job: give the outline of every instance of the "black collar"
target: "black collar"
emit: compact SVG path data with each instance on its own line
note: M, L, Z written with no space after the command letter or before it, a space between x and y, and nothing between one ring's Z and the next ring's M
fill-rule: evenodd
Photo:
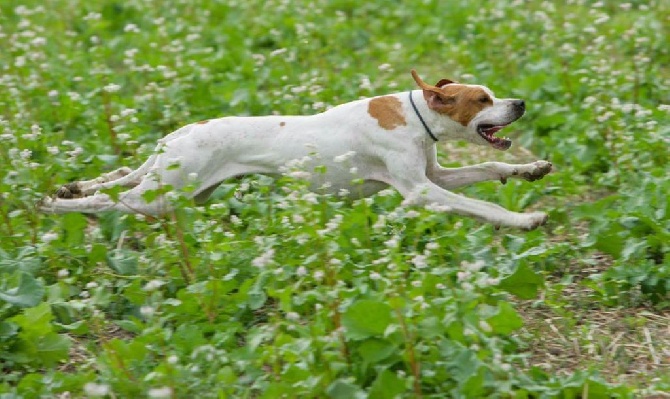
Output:
M415 112L426 131L429 136L436 142L439 140L436 137L432 132L419 112L413 100L412 95L412 91L409 91L409 99L412 106Z

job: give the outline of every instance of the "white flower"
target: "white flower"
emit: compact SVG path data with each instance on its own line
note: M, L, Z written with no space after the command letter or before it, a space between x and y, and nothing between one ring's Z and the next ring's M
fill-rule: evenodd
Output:
M159 388L153 388L148 391L147 394L148 397L154 399L168 398L172 397L172 388L168 387L163 387Z
M415 256L414 256L411 261L414 265L416 268L420 269L424 268L428 266L427 262L427 258L425 255L419 254Z
M334 157L334 162L338 163L342 163L347 161L357 154L356 153L355 151L349 151L341 155Z
M136 110L131 108L126 108L128 109L124 109L120 112L120 116L122 117L125 117L136 114L137 112Z
M322 280L325 274L323 271L319 270L318 270L314 272L314 279L318 281Z
M48 96L54 98L52 97L57 97L59 94L60 93L56 90L52 90L48 92Z
M420 216L420 213L414 210L410 210L406 212L405 216L408 218L416 218Z
M173 365L177 363L178 363L179 359L178 356L174 355L172 355L167 358L167 363Z
M58 271L57 276L60 278L65 278L69 276L69 271L66 269L62 269Z
M303 266L300 266L296 271L297 276L302 277L306 276L308 272L307 273L307 269Z
M388 248L394 248L398 246L399 242L398 237L395 236L390 239L384 242L384 245Z
M45 243L50 243L50 242L58 239L58 234L53 232L49 232L42 235L41 240Z
M277 56L287 52L287 49L285 48L280 48L275 50L270 53L270 56Z
M295 178L302 179L308 180L311 176L311 173L304 171L293 171L288 173L288 176Z
M109 385L104 384L100 384L89 382L84 385L84 390L87 395L94 396L105 396L109 394L110 390Z
M461 267L462 267L467 270L472 272L476 272L480 270L485 266L485 262L481 260L475 260L477 261L471 263L465 261L461 263Z
M260 268L264 268L269 265L273 262L273 258L275 253L274 249L270 248L266 252L252 260L252 266Z
M97 20L101 19L102 15L99 13L93 12L89 12L88 14L83 17L83 20L89 21L90 20Z
M485 321L483 320L479 322L479 326L483 331L487 332L491 332L492 331L492 327Z
M140 314L146 318L152 317L155 312L155 308L151 306L147 305L145 305L140 307Z
M124 32L137 33L141 32L140 31L137 25L130 23L132 24L127 24L124 28Z
M300 318L299 314L296 312L287 312L286 315L286 319L290 320L291 321L298 321Z
M120 90L121 86L117 84L112 83L103 87L103 90L109 93L112 93L117 92Z
M313 204L318 204L318 198L317 194L310 192L306 193L302 196L302 199L308 203Z
M382 278L381 274L380 274L376 272L371 272L369 277L370 277L371 280L378 280Z
M160 280L155 279L150 281L144 286L144 290L149 292L154 291L158 289L165 284L165 282Z

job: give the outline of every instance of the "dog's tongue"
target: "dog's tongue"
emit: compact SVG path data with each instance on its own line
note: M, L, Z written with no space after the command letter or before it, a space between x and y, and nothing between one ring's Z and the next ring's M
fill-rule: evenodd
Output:
M485 129L484 131L487 135L491 136L506 126L507 125L498 125L500 126L495 126Z

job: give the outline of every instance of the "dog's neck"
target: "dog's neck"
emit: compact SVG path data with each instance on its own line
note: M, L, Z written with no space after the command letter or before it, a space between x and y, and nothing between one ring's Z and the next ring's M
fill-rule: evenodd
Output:
M438 139L431 130L424 119L417 107L415 101L414 103L413 95L413 91L409 91L409 100L414 112L419 119L426 132L431 139L437 143Z
M461 140L472 141L467 133L467 127L460 124L449 117L430 108L424 98L422 90L413 90L411 92L414 108L410 103L408 112L415 118L417 125L421 127L425 136L430 143L434 145L437 141L454 140ZM433 138L428 134L428 130L435 137ZM410 96L406 95L406 98Z

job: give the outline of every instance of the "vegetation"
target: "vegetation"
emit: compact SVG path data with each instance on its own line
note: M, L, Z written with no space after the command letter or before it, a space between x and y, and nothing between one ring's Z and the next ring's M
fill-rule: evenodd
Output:
M670 218L668 166L670 137L670 6L667 1L496 1L470 0L403 2L333 0L165 1L3 0L0 6L0 292L0 397L5 398L67 397L370 398L576 398L644 397L670 392ZM515 162L549 159L557 170L540 182L483 183L462 192L518 210L550 210L550 224L531 233L501 228L433 210L406 208L395 190L349 204L337 196L309 193L299 180L258 176L225 183L204 208L177 197L179 211L164 220L122 214L45 216L36 212L35 203L65 182L92 177L121 166L138 167L153 149L157 139L189 122L226 115L311 114L357 98L415 88L408 71L414 67L430 82L444 78L487 85L503 97L525 98L529 113L510 130L516 146L507 153L449 142L439 150L442 163L450 166L496 159Z

